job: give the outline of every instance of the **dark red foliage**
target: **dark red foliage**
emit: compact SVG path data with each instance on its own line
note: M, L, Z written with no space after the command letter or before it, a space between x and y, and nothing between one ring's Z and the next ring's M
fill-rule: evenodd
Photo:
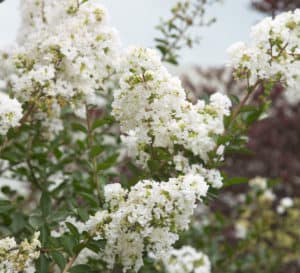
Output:
M300 7L300 0L252 0L252 4L251 2L252 7L261 12L269 13L271 14L275 14L280 12L289 10L293 10Z
M233 176L245 176L250 178L258 175L273 178L279 178L283 183L283 190L288 192L291 196L300 196L300 186L299 182L300 178L300 128L299 124L300 120L300 108L298 107L287 109L283 107L278 107L272 116L258 122L250 128L249 135L249 141L248 148L253 151L253 155L238 155L227 157L225 170ZM292 188L288 186L289 182L297 186Z

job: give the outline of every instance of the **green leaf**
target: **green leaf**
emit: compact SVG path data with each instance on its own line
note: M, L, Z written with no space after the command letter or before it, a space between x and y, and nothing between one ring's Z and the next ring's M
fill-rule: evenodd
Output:
M80 208L77 209L78 214L82 221L86 222L89 218L89 215L86 209Z
M95 198L95 196L85 192L78 192L78 194L84 198L84 200L88 202L88 204L89 202L91 206L96 207L99 205Z
M51 208L51 202L50 195L48 193L44 192L41 197L40 202L41 210L44 217L48 216L50 214Z
M95 157L99 155L104 151L104 147L99 145L95 146L93 146L90 152L90 156L93 157Z
M80 131L86 133L87 133L87 128L81 124L79 123L72 123L72 129L76 131Z
M29 217L29 224L35 229L36 229L40 228L43 224L43 220L44 220L42 216L38 215L33 215Z
M148 166L151 172L157 172L157 170L159 170L161 166L160 161L161 160L148 160Z
M235 95L231 95L229 96L233 104L234 105L238 105L240 103L240 99L236 96Z
M161 55L166 55L168 51L167 50L166 46L161 45L157 45L156 48L163 54Z
M73 236L75 236L78 240L80 236L78 231L76 227L72 224L68 222L66 222L66 225Z
M19 232L25 227L26 223L24 215L21 213L18 212L13 215L13 219L12 222L11 227L14 233L18 233Z
M92 126L93 131L94 130L100 127L103 127L105 125L112 125L110 124L114 123L114 118L109 116L101 119L99 119L95 120Z
M58 265L61 270L61 272L64 268L66 264L66 260L64 256L61 253L57 252L52 252L52 257L56 264Z
M89 249L96 253L98 253L102 248L103 250L106 244L106 241L104 240L100 240L96 241L94 240L90 240L86 246Z
M77 245L78 241L77 239L70 235L64 235L61 237L61 241L62 245L67 253L70 255L74 255L74 247Z
M91 270L90 266L84 264L81 264L77 265L73 267L68 271L71 273L87 273L91 271Z
M46 246L46 245L48 242L48 240L50 236L50 232L48 227L47 224L43 224L40 229L40 239L42 246Z
M2 200L0 200L0 213L6 213L14 209L13 208L13 207L10 201Z
M47 273L49 269L49 263L50 265L49 261L44 254L41 254L37 262L37 273Z
M178 61L177 61L176 57L172 56L168 58L165 60L165 61L169 63L174 65L178 65Z
M102 162L98 164L97 169L98 170L104 170L108 169L115 164L118 158L118 154L115 154L111 156L107 158L107 159Z
M248 181L248 179L244 177L238 177L230 178L226 177L228 178L224 178L224 184L225 186L229 186L239 184L247 183Z

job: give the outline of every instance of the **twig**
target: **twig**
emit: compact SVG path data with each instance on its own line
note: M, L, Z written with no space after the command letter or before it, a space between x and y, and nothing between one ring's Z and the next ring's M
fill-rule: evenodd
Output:
M226 135L237 118L240 113L242 109L246 104L251 97L252 96L256 93L257 90L256 89L261 83L261 81L260 80L256 82L247 93L245 97L243 99L237 106L234 110L232 114L231 119L227 128L226 128L221 136L226 136ZM212 152L214 154L216 153L218 149L221 145L219 143Z
M83 246L80 251L70 258L68 263L66 265L62 272L63 273L68 273L69 269L71 268L81 252L85 247L89 241L89 239L85 240L82 244L83 244Z
M100 183L98 175L97 162L97 156L92 155L92 179L97 191L98 201L99 199L100 204L102 203L104 199L103 192L100 186ZM88 132L88 145L90 153L92 151L94 143L94 138L92 126L92 121L89 112L88 106L86 104L86 120Z

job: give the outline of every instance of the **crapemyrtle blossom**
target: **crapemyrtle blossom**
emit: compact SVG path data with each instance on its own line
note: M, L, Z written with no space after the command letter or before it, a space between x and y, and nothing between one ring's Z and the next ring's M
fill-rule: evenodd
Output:
M293 87L288 87L284 94L286 100L290 105L295 106L300 102L300 76L299 79L297 81L295 86Z
M19 35L16 45L7 50L2 51L0 60L2 64L0 78L5 80L13 95L21 101L33 104L41 111L46 113L52 117L58 118L60 113L58 107L69 105L78 111L88 104L104 106L106 95L114 84L115 68L118 58L119 38L116 30L107 24L108 18L106 10L96 1L71 1L67 0L53 1L48 0L42 1L29 0L21 2L22 14L22 26L19 31Z
M174 152L175 146L183 147L183 150L189 151L205 162L209 159L208 153L216 148L215 135L221 135L224 131L224 127L223 120L230 112L231 103L227 96L217 93L212 95L208 103L200 99L195 105L191 103L186 99L186 94L179 79L171 75L163 65L157 52L150 49L132 47L128 49L121 63L121 71L120 90L115 92L113 106L113 114L120 123L123 136L123 142L128 146L131 156L136 157L138 161L145 166L151 155L147 152L147 148L152 147L157 147L169 149L170 154Z
M209 260L207 256L201 252L199 252L195 249L189 246L184 246L179 249L174 249L168 253L168 255L163 258L163 264L166 269L167 273L211 273L211 265Z
M103 253L97 253L98 257L107 263L107 267L112 269L118 260L121 264L124 272L131 270L137 271L143 266L143 257L144 253L153 258L158 260L164 257L170 251L172 246L179 238L178 234L182 231L187 230L197 202L202 200L206 195L209 187L202 176L198 175L188 175L176 178L172 178L166 182L157 182L149 180L140 181L128 191L123 189L120 184L110 184L105 186L105 197L107 201L108 210L102 210L98 212L85 223L81 223L72 218L68 218L61 223L57 231L52 233L52 236L58 237L68 230L65 222L70 223L77 227L79 232L87 232L96 240L104 239L106 243Z
M10 128L17 127L19 124L23 116L23 113L22 106L19 101L15 99L11 99L9 96L4 93L0 92L0 135L5 135L8 131Z
M293 207L293 199L289 197L285 197L281 199L278 206L277 207L277 212L278 214L282 214L286 212L289 208Z
M248 78L251 85L260 80L282 81L287 85L291 87L295 87L300 74L300 50L299 46L300 42L299 36L300 30L300 10L298 9L293 12L288 12L280 14L273 19L269 17L263 20L252 28L251 33L251 41L249 45L247 45L243 42L239 42L231 46L228 50L230 57L230 65L235 68L237 77Z
M35 273L34 261L39 258L41 244L38 238L41 235L37 231L30 242L26 239L19 244L17 244L14 238L8 237L0 240L0 273L17 273L21 272L28 273Z

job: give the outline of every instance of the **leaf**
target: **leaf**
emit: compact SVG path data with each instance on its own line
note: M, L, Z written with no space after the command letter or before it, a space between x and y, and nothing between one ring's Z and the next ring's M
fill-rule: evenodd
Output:
M68 271L71 273L87 273L91 271L91 270L90 266L84 264L81 264L77 265L73 267Z
M156 48L163 54L161 55L166 55L167 53L168 52L166 47L162 45L157 45Z
M10 201L2 200L0 200L0 213L6 213L14 209L13 208L13 207Z
M104 147L100 145L96 145L98 146L93 146L90 152L90 156L93 157L95 157L99 155L104 151Z
M61 270L61 272L64 268L66 264L66 260L64 256L61 253L57 252L52 252L52 257L56 264L58 265Z
M47 243L50 236L50 232L48 227L47 224L43 224L40 229L40 239L42 246L45 246Z
M49 261L44 254L41 254L37 262L37 273L47 273L49 268L49 263L50 265Z
M29 224L35 229L37 229L41 227L43 223L43 219L44 220L42 216L38 215L33 215L29 217Z
M114 123L114 118L109 116L107 117L103 117L105 118L95 120L92 126L93 131L94 130L100 127L103 127L105 125L112 125L110 124Z
M238 105L240 103L240 99L236 96L235 95L231 95L229 96L233 104L234 105Z
M64 235L61 237L61 241L62 245L67 253L70 255L74 255L74 248L78 242L73 236L69 235Z
M88 202L88 204L89 202L91 206L96 207L99 205L96 200L95 197L95 196L85 192L78 192L78 194L84 198L84 200Z
M224 178L224 185L229 186L239 184L247 183L248 181L248 179L244 177L238 177L230 178L226 177L228 178Z
M97 169L98 170L106 170L108 169L115 164L118 158L118 154L115 154L109 157L105 160L102 162L98 164Z
M72 129L76 131L80 131L86 133L87 133L87 128L81 124L79 123L72 123Z
M89 249L96 253L98 253L102 248L103 250L106 244L106 240L100 240L96 241L94 240L90 240L88 244L85 246Z
M14 233L18 233L19 232L25 227L26 223L24 215L21 213L18 212L14 214L12 222L11 227Z
M80 208L77 209L78 214L82 221L86 222L89 218L89 215L86 209Z
M42 213L44 217L48 216L50 214L51 208L51 202L50 195L48 193L44 192L43 192L40 200L40 204Z
M174 65L178 65L178 61L177 61L176 57L172 56L168 58L165 60L165 61L169 63Z
M68 222L66 222L66 225L70 231L72 235L76 237L78 240L80 236L78 231L76 227L72 224Z

